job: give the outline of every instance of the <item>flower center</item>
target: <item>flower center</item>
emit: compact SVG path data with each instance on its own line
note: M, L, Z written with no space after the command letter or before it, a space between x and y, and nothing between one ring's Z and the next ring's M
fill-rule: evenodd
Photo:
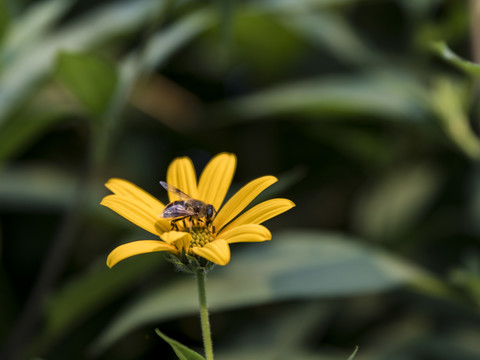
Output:
M214 236L212 232L207 227L203 226L195 226L193 227L192 227L190 231L189 231L192 237L192 240L190 244L193 247L202 247L211 242L214 240Z

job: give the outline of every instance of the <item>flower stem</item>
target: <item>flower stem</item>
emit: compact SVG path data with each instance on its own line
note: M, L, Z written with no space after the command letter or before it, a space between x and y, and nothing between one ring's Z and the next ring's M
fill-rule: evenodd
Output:
M202 267L196 270L196 275L198 291L200 309L200 313L202 333L206 360L213 360L213 349L211 337L211 332L210 328L209 315L207 306L206 293L206 276L205 271Z

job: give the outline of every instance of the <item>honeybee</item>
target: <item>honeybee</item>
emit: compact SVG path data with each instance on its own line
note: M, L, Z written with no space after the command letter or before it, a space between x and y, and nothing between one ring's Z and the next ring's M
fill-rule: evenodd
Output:
M199 200L194 199L175 187L165 182L160 181L160 184L168 191L178 196L182 200L177 200L167 204L163 212L159 216L171 221L173 227L178 229L176 222L186 219L190 219L190 228L191 226L191 220L195 219L202 222L207 226L210 226L216 214L216 211L213 205L205 203Z

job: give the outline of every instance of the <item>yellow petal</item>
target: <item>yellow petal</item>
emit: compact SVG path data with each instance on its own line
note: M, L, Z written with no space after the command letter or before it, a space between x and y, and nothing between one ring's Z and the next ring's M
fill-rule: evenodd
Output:
M217 229L221 229L223 227L243 210L257 196L264 190L278 180L273 176L265 176L260 178L259 178L252 181L243 187L235 194L230 198L228 202L224 205L215 218L213 224Z
M187 237L191 238L191 236L190 234L186 232L174 231L168 231L170 232L166 232L160 235L161 239L165 241L166 243L171 244L185 237Z
M250 224L246 224L231 229L227 231L222 231L218 236L225 240L230 244L240 242L260 242L264 241L271 240L271 234L269 230L265 227L261 225Z
M197 198L197 182L195 170L192 161L187 157L181 157L173 160L169 166L167 172L167 177L166 182L171 185L177 188L188 195L193 198ZM168 195L171 203L172 202L180 198L171 192L169 192Z
M158 217L159 213L153 213L151 208L148 208L138 201L132 201L119 195L111 195L104 197L100 204L109 208L133 223L151 233L157 235L169 230L171 226L167 220Z
M121 179L116 178L112 178L104 185L114 193L123 197L128 198L133 201L134 200L142 204L152 210L151 212L158 215L164 210L165 205L158 200L150 194L134 184L128 181Z
M276 216L294 207L295 205L293 202L287 199L278 198L269 200L268 200L257 205L250 209L226 226L222 231L223 232L245 224L260 224L267 220Z
M198 199L208 204L212 204L217 211L222 204L233 179L236 167L236 157L234 154L226 153L220 153L210 160L210 161L206 166L201 175L198 188Z
M194 253L210 261L219 265L227 265L230 260L230 248L227 242L221 239L218 239L202 247L196 247L190 248Z
M125 259L136 255L153 252L166 251L176 252L176 248L173 246L162 241L152 240L141 240L121 245L114 249L109 255L107 259L107 266L111 268L119 262Z
M170 231L164 233L160 235L161 239L165 241L166 243L174 245L176 249L180 251L183 249L187 252L188 252L189 246L192 240L191 234L184 232L174 231Z

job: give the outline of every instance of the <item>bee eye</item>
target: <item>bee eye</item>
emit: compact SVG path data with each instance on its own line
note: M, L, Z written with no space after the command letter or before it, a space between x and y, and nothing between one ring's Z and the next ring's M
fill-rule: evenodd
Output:
M215 211L212 205L209 205L207 208L207 218L212 218L214 216L215 212Z

